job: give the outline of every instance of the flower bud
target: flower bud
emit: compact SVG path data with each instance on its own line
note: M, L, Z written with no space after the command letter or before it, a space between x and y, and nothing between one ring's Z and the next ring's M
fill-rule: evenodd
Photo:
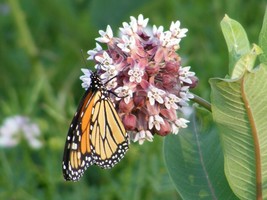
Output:
M146 66L146 69L145 69L149 76L156 74L158 74L158 73L160 69L159 65L154 62L150 62L149 65Z
M133 99L133 100L135 107L140 108L142 108L145 104L146 96L136 95L135 95Z
M158 48L158 49L155 54L155 60L158 64L159 63L163 60L164 56L164 53L163 48Z
M171 74L163 74L162 77L162 84L163 84L165 88L169 88L172 87L177 84L177 78Z
M180 63L178 62L167 62L165 66L164 72L165 71L167 73L169 73L173 75L178 73L180 65Z
M125 127L125 129L130 131L135 129L136 127L136 116L132 114L126 114L125 116L124 114L122 121Z
M188 77L191 79L192 83L190 84L186 83L183 85L188 86L189 86L190 89L195 88L197 86L198 82L198 78L195 76L190 76L192 77Z
M131 111L134 107L133 99L132 101L131 99L127 105L123 99L121 102L120 100L119 107L120 112L125 113L130 113Z
M137 119L137 123L136 127L137 125L137 130L139 131L144 130L148 130L148 117L145 113L140 110L140 111L136 113L136 116L138 120Z
M165 123L160 125L160 130L158 131L158 135L165 136L171 132L171 130L172 130L170 125L169 122L168 123L165 119L164 122Z
M166 118L170 120L171 121L173 121L177 119L177 114L175 109L161 109L160 113Z

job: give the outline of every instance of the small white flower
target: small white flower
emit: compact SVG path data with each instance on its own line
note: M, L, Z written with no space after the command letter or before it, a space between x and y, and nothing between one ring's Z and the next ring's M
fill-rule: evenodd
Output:
M163 118L158 115L153 115L149 117L149 119L148 126L150 130L154 127L159 131L160 129L160 124L165 124Z
M40 131L39 128L37 124L30 123L26 126L24 126L22 127L24 134L24 135L29 144L32 148L37 149L41 147L42 145L41 141L35 137L41 136L40 135Z
M141 13L138 17L137 21L136 18L132 16L130 18L131 20L130 25L132 26L133 30L137 30L137 28L138 26L144 28L146 27L149 20L148 18L144 19L143 15Z
M10 117L5 119L2 126L0 128L0 146L3 147L11 147L16 146L19 142L20 139L18 134L19 130L18 124L21 124L20 120L21 121L22 121L20 116L13 116L15 117Z
M24 138L28 143L31 148L36 149L42 147L42 143L38 138L40 135L40 130L37 124L30 122L30 118L23 116L17 115L15 116L6 118L3 124L0 128L0 146L5 147L11 147L15 146L20 142L21 138Z
M162 97L165 93L166 92L153 86L150 86L149 89L147 96L148 96L150 104L153 105L155 104L155 100L156 101L161 104L163 104L164 101Z
M124 35L122 37L123 42L122 43L118 43L117 46L124 52L129 53L131 50L132 49L135 47L135 41L134 37L128 37Z
M169 31L164 32L162 35L161 33L159 40L160 38L161 44L162 46L167 47L169 44L171 40L172 36L171 32Z
M14 137L11 131L9 137L7 134L1 135L0 136L0 147L12 147L16 146L19 142L19 138L17 138L17 135L14 135Z
M144 76L144 71L137 66L135 65L132 70L131 68L128 72L129 77L130 75L130 82L135 82L140 83L142 80L143 74Z
M129 86L125 85L120 87L119 87L114 91L117 95L119 97L116 97L116 99L117 101L121 99L122 98L123 98L125 103L127 104L131 101L130 100L133 96L133 92L131 88Z
M110 65L113 65L113 60L108 54L105 50L102 55L103 56L96 56L95 59L97 61L100 63L102 69L106 71L107 69L105 68L109 68Z
M172 47L176 49L174 50L178 50L180 48L179 44L181 40L182 39L175 38L171 38L171 39L168 44L167 47Z
M187 30L186 28L180 29L180 21L175 21L177 22L172 22L170 28L170 30L173 36L177 38L181 38L186 37L186 34L184 33L188 32L188 28Z
M179 133L179 129L178 125L177 127L175 123L171 123L171 129L173 134L176 135Z
M102 51L102 47L97 43L96 42L96 47L92 50L88 50L87 53L89 56L87 59L88 60L93 60L95 55L99 52Z
M124 22L122 23L123 27L120 27L119 30L121 31L122 35L125 35L132 36L134 33L131 26L126 22Z
M175 122L171 124L172 129L172 133L176 135L177 134L178 134L180 128L186 128L189 126L185 123L189 123L189 121L183 118L178 118L180 119L175 120Z
M180 67L179 72L179 77L180 81L185 83L192 84L192 80L189 78L195 75L195 72L188 71L190 70L190 66L185 66L187 67Z
M108 81L108 83L106 85L106 89L109 91L115 88L116 88L118 83L117 82L117 78L113 78L112 80Z
M189 92L189 86L183 86L180 90L180 96L184 101L188 101L193 98L194 98L194 95L193 94Z
M105 71L103 74L101 74L100 78L104 80L102 80L103 82L107 81L118 74L118 70L117 70L115 65L113 65L113 60L106 51L104 51L102 56L95 56L95 60L99 62L98 68L100 64L100 68Z
M113 32L110 26L108 25L106 29L106 32L102 30L99 31L99 34L102 36L97 38L95 40L102 43L108 43L112 40L113 36Z
M177 109L179 108L177 104L178 103L181 101L180 98L173 94L169 94L166 98L165 96L165 100L164 98L166 108L169 109L174 108L172 109Z
M160 35L160 39L159 37L162 46L165 47L169 48L174 46L178 46L175 48L178 49L180 41L182 40L174 37L173 37L171 32L169 31L165 31L164 33Z
M91 77L92 71L88 69L82 68L81 71L85 74L81 76L80 75L80 80L81 80L83 81L81 85L82 85L82 89L83 87L86 91L91 85Z
M141 146L143 144L145 140L152 142L153 140L153 136L151 132L147 130L145 130L147 131L143 130L139 132L137 132L132 134L133 137L132 138L133 141L136 142L138 141Z
M108 65L110 66L106 66L105 69L106 72L102 74L101 74L100 78L102 79L102 83L103 82L107 81L112 78L118 74L118 71L114 65Z
M159 26L158 29L154 24L153 26L153 35L158 38L160 38L163 33L164 27L163 26Z
M185 128L187 128L189 126L185 123L189 123L189 121L183 118L180 118L176 120L175 123L178 127Z

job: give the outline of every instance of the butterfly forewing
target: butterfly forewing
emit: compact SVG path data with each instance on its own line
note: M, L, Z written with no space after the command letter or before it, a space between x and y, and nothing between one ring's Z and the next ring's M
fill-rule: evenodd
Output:
M106 169L111 168L123 158L128 148L128 136L124 127L111 101L108 96L108 93L97 74L93 73L91 76L92 83L91 85L84 95L80 103L69 129L66 141L63 158L63 173L65 180L78 181L88 167L94 164Z
M66 180L78 180L83 174L87 167L88 167L94 163L91 152L89 136L89 130L86 128L89 126L82 125L82 119L86 118L90 121L89 117L92 115L88 116L87 111L91 109L89 104L94 96L94 92L87 90L84 96L81 101L76 113L71 123L68 133L65 146L63 158L63 175Z

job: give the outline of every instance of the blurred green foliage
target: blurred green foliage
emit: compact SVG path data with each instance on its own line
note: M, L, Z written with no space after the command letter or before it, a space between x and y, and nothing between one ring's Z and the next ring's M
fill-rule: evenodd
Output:
M180 199L168 176L163 160L162 149L162 138L156 137L153 143L146 142L144 145L132 144L125 158L115 167L111 170L102 170L96 167L89 168L79 183L64 182L61 171L62 153L69 124L83 91L79 78L81 74L80 67L92 67L93 63L84 64L81 49L86 58L86 51L95 47L95 39L99 29L105 29L109 23L115 32L123 21L129 21L129 16L137 16L141 13L146 17L150 18L149 25L162 25L167 29L172 21L181 20L181 27L190 29L187 36L181 43L181 48L179 52L183 59L183 65L190 65L199 78L199 85L193 92L209 100L210 90L208 79L212 77L223 77L227 74L228 66L228 57L227 50L220 27L220 22L225 14L240 22L246 30L251 43L258 43L258 34L260 30L266 4L265 0L250 0L246 1L218 0L211 1L205 0L145 0L118 1L90 0L59 1L45 0L34 1L28 0L20 1L16 0L0 1L0 123L7 116L20 114L29 116L41 126L44 147L39 150L31 150L26 144L22 143L17 147L9 149L0 149L0 199L28 199L158 199Z

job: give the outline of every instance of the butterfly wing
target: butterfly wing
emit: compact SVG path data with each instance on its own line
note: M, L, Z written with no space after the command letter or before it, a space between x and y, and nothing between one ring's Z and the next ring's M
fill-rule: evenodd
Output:
M93 90L89 88L82 99L77 111L73 119L67 136L63 159L63 174L65 179L76 181L80 178L88 167L94 164L106 169L111 168L123 158L128 148L128 136L124 127L110 99L104 94L102 90Z
M91 120L93 125L91 132L91 136L92 152L95 163L102 168L108 169L111 168L123 158L125 154L128 149L128 136L124 127L112 103L109 98L105 98L101 92L97 92L99 93L95 94L100 96L96 99L101 99L96 102L93 115Z
M93 107L92 102L94 98L94 92L88 89L81 100L76 113L71 123L67 136L64 150L62 167L63 173L65 180L71 180L75 181L79 179L83 174L87 167L91 166L95 162L92 158L92 154L91 150L89 137L90 131L85 129L81 129L86 125L82 125L82 120L88 119L87 123L90 123L90 120L88 114L86 115L84 114L92 112ZM81 142L83 137L83 143Z

